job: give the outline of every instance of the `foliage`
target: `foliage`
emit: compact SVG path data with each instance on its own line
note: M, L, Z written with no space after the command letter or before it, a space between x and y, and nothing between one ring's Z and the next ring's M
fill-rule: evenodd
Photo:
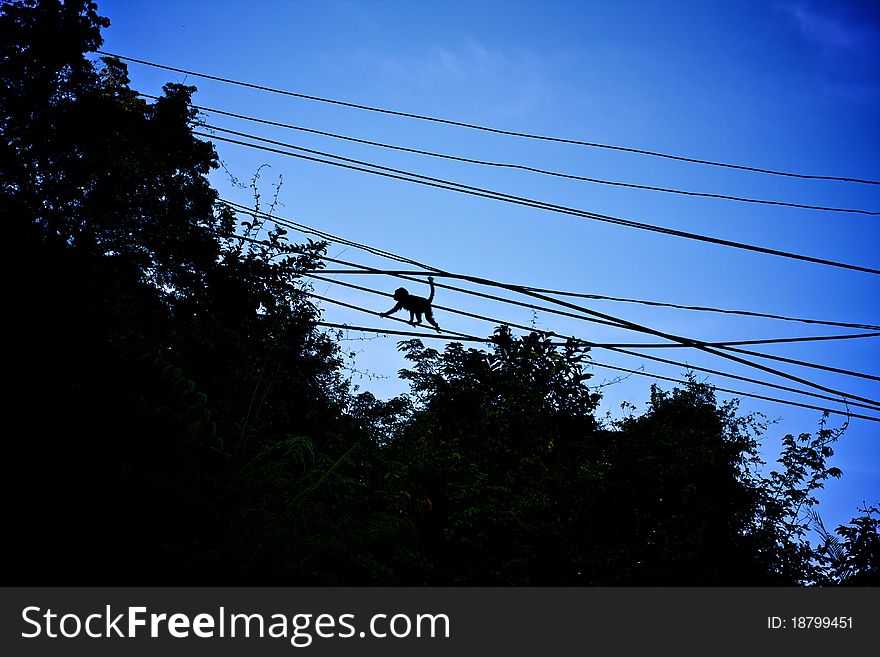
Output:
M255 216L243 220L219 203L206 175L219 164L213 147L192 135L199 118L190 103L194 87L168 83L161 98L148 104L130 87L125 65L111 58L91 61L109 23L88 0L5 1L0 12L0 145L0 205L10 243L9 434L4 444L13 476L8 545L16 579L32 583L502 584L507 585L877 583L878 507L867 507L835 536L820 528L823 543L814 550L806 539L816 520L816 492L840 471L826 463L843 428L784 438L779 470L764 476L758 454L759 418L738 417L734 403L718 404L710 387L694 382L666 393L654 388L646 411L603 426L594 416L600 397L590 385L589 351L573 344L558 348L539 332L516 338L506 326L496 330L489 352L451 343L441 353L415 340L402 343L412 395L384 401L350 387L338 344L316 328L318 312L303 292L302 274L321 266L325 243L290 244L283 229ZM259 203L259 169L251 182Z
M431 566L425 576L428 583L662 585L792 584L816 579L818 571L805 536L804 511L815 503L813 492L838 471L824 465L839 432L822 427L816 436L785 437L781 471L761 476L758 437L764 428L756 417L736 417L736 403L718 404L710 387L694 382L668 393L653 388L647 412L606 427L597 426L591 414L597 400L586 385L585 354L559 353L538 333L515 340L505 328L496 333L495 353L489 354L451 344L442 355L414 340L401 346L415 367L401 373L421 396L422 405L397 443L407 499L427 500L431 508L410 510L423 527L421 551Z
M818 551L824 570L820 581L826 584L840 584L854 586L875 586L880 584L880 504L866 505L859 509L860 515L852 519L848 525L841 525L836 530L837 537L826 530L817 512L812 516L823 541Z
M100 28L109 24L89 1L6 3L0 19L3 48L0 101L4 142L10 151L0 174L4 218L17 243L11 267L19 281L10 300L21 320L13 326L11 372L16 384L11 407L30 422L35 440L15 439L10 454L30 492L16 508L14 549L22 561L63 582L83 571L136 573L144 582L258 578L280 571L301 574L292 566L320 555L320 542L300 510L327 487L348 485L338 477L359 439L342 412L349 401L336 344L315 329L316 310L298 290L296 280L303 271L316 266L324 244L288 245L282 231L250 222L248 229L271 246L265 248L235 237L235 216L219 205L205 175L218 164L212 146L191 134L198 118L188 102L195 88L169 83L158 101L148 104L129 88L125 65L107 58L95 65L83 55L101 47ZM331 508L323 527L335 527L338 516L351 511ZM286 542L271 552L265 547L279 536ZM331 573L337 566L329 561L313 570Z
M424 348L418 340L403 343L402 348L415 367L400 373L422 398L422 406L390 449L400 471L394 475L407 484L398 495L421 530L421 556L431 564L424 580L434 583L490 583L527 584L536 577L561 579L563 563L551 554L562 546L557 540L576 522L570 506L560 502L574 455L585 448L596 427L592 412L599 398L587 388L586 350L572 347L560 354L545 336L535 333L518 340L504 326L496 331L494 352L488 353L451 343L443 354Z
M838 478L843 474L837 467L827 467L827 459L833 455L832 445L845 431L845 425L836 429L828 428L826 413L815 435L804 433L796 437L788 435L782 439L783 450L778 461L783 467L782 471L772 471L768 477L757 479L756 484L761 492L759 510L755 519L755 532L774 544L772 549L764 548L759 555L764 568L777 574L785 583L804 583L814 581L821 575L814 551L807 540L814 508L818 503L815 493L822 488L828 477Z

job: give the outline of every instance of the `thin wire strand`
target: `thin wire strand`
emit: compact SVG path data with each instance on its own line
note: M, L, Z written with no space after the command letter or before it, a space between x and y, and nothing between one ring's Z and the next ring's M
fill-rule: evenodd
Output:
M880 330L880 325L867 323L839 322L828 320L821 320L735 309L725 309L713 307L686 305L648 300L617 297L582 293L559 291L533 287L528 287L530 290L546 294L636 304L657 307L662 307L692 311L728 314L810 324L869 330Z
M681 309L729 314L737 314L804 323L876 330L880 330L880 326L871 324L835 322L791 317L746 311L722 309L698 306L684 306L659 302L558 291L519 285L515 287L540 293L633 303L654 306L654 305ZM350 247L403 264L407 264L429 270L426 274L449 277L448 273L403 256L374 247L353 241L292 220L275 217L274 222L307 235L313 235L322 239ZM229 200L219 199L224 203L244 213L253 214L253 209ZM506 302L510 301L503 298L471 291L472 294ZM348 262L325 257L324 260L352 266ZM562 310L543 308L548 312L571 315ZM619 327L617 322L599 322ZM526 306L536 310L534 306Z
M549 289L526 286L519 286L530 290L542 293L610 301L643 304L697 311L735 314L790 321L839 327L865 329L873 331L869 333L835 336L827 336L750 341L725 341L724 344L731 345L760 344L782 342L846 339L864 337L874 337L880 334L880 326L868 324L850 323L798 318L745 311L693 306L684 306L673 304L633 299L580 293L562 292ZM377 274L390 275L407 275L415 277L432 275L459 278L454 274L442 274L433 272L412 270L386 270L366 271L358 269L323 269L323 273L367 275ZM667 346L680 346L678 345L663 345Z
M331 138L386 149L482 166L519 170L542 175L603 185L681 195L692 197L707 198L765 205L832 212L868 215L880 215L880 211L824 206L768 199L759 199L723 194L686 190L600 179L544 169L527 165L489 161L385 143L261 118L198 105L191 103L191 107L205 113L220 115L247 121ZM206 128L243 136L248 135L211 124L202 123ZM140 97L156 100L160 97L139 92Z
M806 336L766 339L736 340L708 341L703 342L706 346L719 347L826 341L880 337L880 332L863 333L842 335ZM333 275L344 274L378 274L391 276L416 282L422 282L418 276L430 274L426 272L413 272L389 270L366 269L364 265L328 257L322 257L322 260L359 267L363 269L339 270L332 270L322 269L320 273ZM613 346L629 348L644 349L689 348L692 345L676 343L620 343ZM584 320L583 316L565 312L561 313L555 309L516 302L511 302L515 305L526 307L530 309L556 313ZM470 290L442 284L435 281L435 286L461 292L472 294ZM445 276L457 279L466 279L467 277L454 274L437 274L437 276ZM619 327L617 323L602 321L602 324Z
M880 422L880 417L870 416L854 413L848 410L844 412L803 403L779 399L754 393L750 393L719 387L712 385L714 389L721 392L779 403L787 405L816 410L841 415L848 417ZM689 381L663 376L653 373L619 367L601 363L593 362L594 365L608 369L640 375L671 382L688 385Z
M470 195L592 220L635 228L642 230L780 257L878 275L880 270L872 268L778 250L644 223L586 211L495 191L418 174L291 145L284 145L305 152L318 153L341 161L337 162L319 158L201 132L193 131L195 135L296 158L400 180ZM251 137L260 141L273 141L258 137Z
M865 373L813 363L809 363L795 359L776 355L767 354L748 349L744 349L739 347L724 345L720 345L718 348L751 356L769 359L775 361L807 367L870 380L880 381L880 377Z
M474 336L458 337L421 332L392 330L316 321L316 325L325 327L374 333L399 335L408 337L476 342L488 344L496 343L490 338L482 338ZM753 398L771 402L834 414L848 417L880 422L880 417L870 416L854 413L848 409L844 411L752 393L724 388L712 385L712 388L717 391L740 396ZM595 361L591 359L590 366L635 374L661 380L687 385L689 381L665 376L634 369L625 368ZM369 311L328 297L308 294L314 298L351 308Z
M565 342L557 344L560 346L573 342L589 346L597 346L629 356L653 361L750 383L838 403L847 403L838 398L814 392L806 391L774 383L764 381L659 357L630 351L625 349L607 345L597 345L579 338L560 335L551 331L539 331L544 334L565 338ZM447 310L457 314L465 314L497 324L503 324L523 330L534 331L538 329L468 313L454 309ZM252 238L239 235L217 233L222 237L277 248L277 246ZM384 296L384 294L372 289L325 278L329 282ZM379 313L351 304L335 300L335 303L363 312L382 317ZM446 336L450 339L460 339L464 341L483 340L457 331L455 336ZM443 287L468 294L487 295L461 288L436 284L438 288ZM849 400L849 405L880 411L876 405L871 405ZM491 297L501 301L530 308L533 306L501 297ZM590 318L574 316L587 321L597 321ZM404 321L394 317L386 317L395 321ZM351 263L345 263L351 266L364 266ZM369 273L380 273L376 270ZM307 276L316 277L313 273ZM310 296L317 296L309 292ZM437 337L430 333L431 337Z
M588 347L605 349L633 357L657 361L690 369L694 369L725 377L805 395L816 397L840 403L841 399L772 383L722 372L662 358L654 357L639 353L630 351L623 345L598 343L572 336L566 336L553 331L540 330L517 323L506 321L453 308L432 304L435 309L488 322L494 325L502 324L525 331L537 331L551 337L560 338L567 342L578 343ZM306 276L344 287L385 297L385 293L366 287L329 278L309 272ZM854 401L850 404L874 410L879 410L877 401L856 397L840 391L834 391L839 397L859 399L870 403L865 404ZM379 313L352 305L351 307L381 317ZM460 333L457 335L472 337L467 334Z
M562 336L551 331L540 331L549 335L553 335L587 345L599 346L622 354L686 368L720 376L823 399L840 403L841 399L819 393L802 390L774 383L757 380L708 368L641 353L629 351L621 347L606 344L600 345L569 336ZM557 309L544 307L487 294L481 292L435 282L436 287L498 301L532 310L538 310L586 321L608 325L618 328L625 328L616 323L578 315ZM238 235L221 234L222 237L247 241L264 246L273 246L265 242ZM476 318L504 324L524 330L539 330L534 328L494 319L476 316ZM340 263L352 266L367 267L361 265L324 256L322 260ZM849 401L850 405L858 406L875 410L878 406ZM465 314L464 311L436 306L457 314ZM361 273L377 274L386 272L369 269ZM378 294L384 294L371 289L355 286L359 289ZM420 280L400 274L400 278L420 282ZM330 282L351 287L353 286L343 282L334 280ZM459 276L436 272L438 276ZM677 344L656 346L683 346Z
M877 185L879 181L850 177L796 173L760 167L734 164L682 156L654 151L551 136L500 129L466 122L399 111L294 92L198 72L99 50L97 54L139 64L201 78L272 93L361 110L459 127L496 134L543 141L575 145L649 156L690 163L801 179L822 180Z
M515 286L479 277L469 276L463 278L472 282L506 289L581 312L592 317L615 322L621 327L643 333L654 335L671 341L689 345L706 352L734 362L778 376L824 392L855 400L866 402L874 406L880 406L880 402L853 394L848 394L789 373L707 346L701 341L664 332L604 313L534 292ZM283 226L285 221L268 214L245 209L252 216L259 215ZM405 259L410 264L432 270L443 271L413 260ZM234 206L244 207L234 203Z
M419 332L382 328L382 329L319 321L314 325L323 327L367 332L371 332L383 335L395 335L409 337L423 338L424 337L454 341L461 341L487 343L493 342L490 338L469 337L447 334L431 334L423 331Z

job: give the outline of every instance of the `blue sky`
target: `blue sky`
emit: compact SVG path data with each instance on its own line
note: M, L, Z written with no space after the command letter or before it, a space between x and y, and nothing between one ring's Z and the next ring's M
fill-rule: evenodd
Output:
M868 2L223 2L111 0L98 5L113 23L105 33L106 50L170 65L308 94L505 128L789 171L880 179L880 9ZM261 166L263 195L282 176L279 215L448 270L555 289L845 321L880 324L880 287L877 276L770 257L427 188L220 143L217 150L229 171L245 181ZM389 143L618 181L811 204L880 210L880 186L782 178L561 144L541 143L374 114L238 88L131 64L133 87L156 94L167 80L195 84L198 104ZM407 170L653 224L879 268L880 218L694 198L603 186L398 153L211 116L217 125ZM673 333L709 341L835 334L834 328L596 301L590 307ZM829 527L847 521L862 502L880 498L880 424L853 419L833 461L845 474L823 491L820 511ZM439 291L437 303L596 341L654 341L635 334ZM385 397L407 390L395 374L405 364L391 338L346 341L354 383ZM878 374L880 338L767 347L769 353ZM766 459L773 462L782 434L815 431L821 414L744 398L742 412L760 411L775 421L764 438ZM622 401L644 408L651 379L635 376L604 389L603 410L618 414ZM878 382L787 366L789 372L875 399L880 398ZM595 360L680 378L684 369L593 350ZM665 350L662 356L749 376L755 371L691 350ZM383 312L392 301L321 283L316 292ZM325 304L325 320L399 329L404 326ZM488 324L438 311L437 320L446 328L483 336L492 331ZM334 244L328 254L387 269L390 264ZM224 196L249 204L248 192L235 189L221 170L212 178ZM719 385L810 402L806 398L710 376ZM344 279L390 292L401 283L395 279L363 276ZM597 368L597 384L616 375Z

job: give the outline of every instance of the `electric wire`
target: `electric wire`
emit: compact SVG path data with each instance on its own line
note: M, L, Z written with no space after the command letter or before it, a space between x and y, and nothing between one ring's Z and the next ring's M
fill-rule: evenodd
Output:
M331 138L386 149L482 166L519 170L542 175L603 185L681 195L766 205L832 212L868 215L880 215L880 211L825 206L767 199L757 199L732 195L684 190L657 186L606 180L549 170L522 164L496 162L385 143L261 118L191 103L191 107L205 113L220 115L247 121ZM201 123L207 128L240 135L245 134L207 123ZM158 101L158 96L139 92L140 96Z
M835 402L841 402L839 398L782 385L753 379L712 369L641 353L636 353L614 345L590 343L584 340L565 336L569 340L575 340L582 343L601 347L631 356L701 371L723 377L741 380L795 393L811 396ZM493 300L533 310L538 310L586 321L622 328L619 324L567 312L562 310L534 305L472 290L435 282L436 287ZM323 260L364 268L363 273L378 274L386 272L343 260L322 256ZM265 246L273 246L265 242L239 235L220 234L221 236L250 242ZM496 323L503 323L526 330L536 330L524 326L482 316L475 317ZM877 409L876 404L871 405L850 401L850 405L860 406L871 409ZM418 278L408 278L404 275L391 273L399 278L420 282ZM462 276L437 272L436 276L450 276L463 279ZM359 289L378 294L383 294L372 289L355 286ZM463 314L463 311L436 306L454 313ZM308 233L321 233L327 237L330 235L310 228ZM651 347L682 346L678 344L664 345L655 344ZM345 286L352 286L339 281L333 280L329 282ZM350 244L359 248L354 242ZM322 269L321 273L329 273ZM838 391L838 395L846 395ZM342 243L349 242L343 239ZM647 345L634 345L638 347Z
M626 355L694 370L786 391L839 403L841 399L819 393L807 391L769 382L754 379L712 369L650 355L635 352L609 345L598 345L578 338L566 337L566 344L572 342L597 346ZM437 307L458 314L465 314L497 324L504 324L524 330L533 331L534 328L477 315L454 309L448 309L438 306ZM221 236L271 247L275 246L259 240L239 235L225 235ZM323 278L328 282L357 289L384 296L384 294L372 289ZM378 313L352 304L336 301L337 304L381 317ZM460 339L464 341L478 341L483 340L457 331L455 335L447 339ZM870 405L853 401L848 404L878 411L876 404ZM461 292L472 294L474 291L449 286L443 286ZM499 300L519 305L519 303L502 297L495 297ZM541 331L544 335L560 335L552 332ZM396 321L404 321L398 318L388 317ZM433 334L427 334L431 337L438 337Z
M873 407L877 405L876 401L842 392L838 390L815 384L799 377L795 377L789 374L780 372L779 370L769 368L734 357L732 360L746 363L753 367L796 381L800 383L804 383L810 387L814 387L825 390L834 394L869 402ZM786 359L786 362L807 367L826 370L863 378L874 378L873 376L838 368L831 368L827 366L791 359ZM713 347L716 345L699 341L694 341L685 341L679 342L680 346L694 347L709 351L704 347ZM478 280L470 276L457 275L458 278L491 284L496 284L493 282L486 283L485 279ZM351 266L363 266L356 263L351 263L346 261L336 260L335 261ZM740 350L750 355L755 355L759 356L766 355L759 352L750 352L746 350ZM620 323L621 320L617 320L617 323L611 323L611 325L627 328L632 328ZM573 315L574 318L589 321L596 321L579 315ZM410 278L407 280L414 280L418 281L419 279ZM370 268L365 267L365 269L372 269L375 271L381 271ZM516 305L522 305L517 302L512 302ZM335 259L329 258L324 258L332 261ZM407 278L404 276L397 276L401 278ZM505 285L497 284L503 287ZM572 316L570 313L566 315ZM491 320L494 321L501 321L499 320Z
M871 400L858 397L839 391L834 391L838 397L834 397L732 374L635 352L629 351L626 345L593 342L585 339L563 335L553 331L541 330L513 322L498 319L436 304L432 304L435 309L488 322L494 325L504 325L524 331L537 331L545 335L592 348L601 348L637 358L643 358L731 378L827 400L842 403L840 397L863 400L870 403L866 404L851 400L850 404L874 410L880 410L880 404ZM305 276L340 286L380 296L387 297L385 293L364 286L337 280L309 272ZM351 307L379 316L379 313L351 305ZM463 333L458 333L462 336L473 337Z
M865 373L813 363L808 363L804 361L776 355L767 354L748 349L744 349L739 347L725 345L721 345L717 348L725 350L757 357L764 358L810 368L824 370L849 376L867 379L876 381L880 381L880 377Z
M489 338L469 337L446 334L432 334L424 332L406 331L384 328L380 329L328 322L319 321L314 323L317 326L331 328L369 332L386 335L395 335L408 337L441 339L453 341L470 342L490 343L493 341Z
M650 300L628 298L591 294L553 290L542 288L528 287L528 289L546 294L634 304L692 311L735 315L809 324L869 330L880 330L880 325L876 324L832 321L789 316L737 309L724 309L715 307L686 305Z
M503 288L582 312L593 317L615 322L620 326L635 331L645 333L690 346L731 361L781 377L824 392L851 399L866 402L874 406L880 406L879 401L847 393L819 384L787 372L742 358L730 353L706 346L703 342L661 331L604 313L534 292L512 285L474 276L467 276L463 279L476 283ZM442 270L408 259L404 259L408 264L440 272ZM279 219L270 214L258 212L258 214L271 221L278 223ZM251 211L247 211L252 216L257 216ZM284 226L284 220L280 220L280 225Z
M687 310L692 311L729 314L810 324L847 328L862 329L870 331L880 331L880 325L864 323L841 322L788 316L742 310L724 309L713 307L685 305L638 299L583 293L569 292L531 286L521 285L517 286L533 291L547 294L616 302L628 303ZM423 276L431 275L458 278L453 274L444 274L426 271L408 270L388 270L366 271L355 269L346 270L342 269L332 270L324 269L325 273L342 274L377 274ZM875 333L864 333L859 335L870 338ZM827 339L835 339L836 336L831 336Z
M696 311L730 314L812 324L875 330L880 330L880 325L861 323L838 322L754 312L750 311L725 309L702 306L690 306L645 300L561 291L520 285L516 287L547 294L613 301ZM413 265L430 271L416 273L412 275L426 275L431 274L439 276L458 277L452 274L428 267L414 260L374 247L353 241L289 219L276 218L275 222L302 233L315 236L328 241L347 246L400 263ZM252 208L221 198L222 202L242 213L253 213ZM324 257L323 260L349 265L346 261ZM382 273L382 270L370 270L369 273ZM498 297L488 297L497 300L509 301ZM556 310L544 309L549 312L561 312ZM470 293L479 295L478 291Z
M806 336L764 339L704 341L707 346L718 347L775 344L790 343L845 340L880 337L880 331L840 335ZM322 260L354 266L363 269L334 270L324 269L320 270L324 275L357 274L369 275L376 274L392 276L416 282L422 282L419 276L434 275L427 272L414 272L408 271L368 269L364 266L330 257L322 256ZM644 349L689 348L690 345L675 343L623 343L615 346ZM467 293L472 291L435 282L434 286ZM526 308L556 313L556 309L526 304ZM438 273L437 276L444 276L457 279L466 277L453 274L442 274ZM565 312L560 314L584 320L583 316ZM620 326L616 323L603 321L598 323L614 326ZM512 302L516 305L522 306L522 302Z
M713 347L722 345L729 346L821 341L830 340L843 340L874 337L880 336L880 326L876 326L861 324L850 324L770 316L775 319L786 319L794 321L869 329L877 329L870 332L854 334L819 336L811 336L769 339L726 341L710 343ZM377 274L395 276L409 276L415 281L420 277L431 275L459 278L456 274L444 274L424 271L404 270L323 269L322 273L337 275L353 274L358 275L366 275ZM530 290L551 294L568 294L545 289L523 286ZM644 347L679 347L684 346L679 344L653 344L649 345L638 345ZM599 299L610 299L599 295L575 294L570 296L576 296ZM695 307L687 307L692 310L704 310L722 312L742 312L740 311L724 311ZM328 261L349 264L344 261L337 260L330 258L321 258ZM616 301L638 302L631 299L611 298Z
M655 157L678 161L765 174L805 179L833 181L877 185L880 181L840 176L807 174L693 158L643 149L612 145L567 138L557 137L507 130L460 121L429 116L377 107L295 92L156 63L150 61L98 50L97 54L147 66L261 91L361 110L476 130L496 134L543 141L575 145Z
M454 182L370 163L297 146L279 143L287 147L340 160L339 162L319 158L197 131L192 131L195 135L300 159L306 160L399 180L504 202L617 225L744 250L817 264L878 275L880 270L864 266L846 263L708 236L586 211ZM248 136L256 140L277 143L260 137Z
M435 286L442 289L446 289L519 307L535 311L546 312L552 314L617 328L624 328L617 322L601 319L584 317L582 313L575 313L560 309L514 300L483 292L464 288L435 281ZM365 272L372 273L381 273L378 271L370 271L372 268L352 262L326 256L322 256L322 260L352 266L365 268ZM415 282L422 282L420 279L403 275L391 275L398 278ZM452 275L453 278L467 280L465 276ZM445 276L438 272L436 276Z
M718 391L739 396L743 396L793 406L841 415L848 417L880 422L880 417L870 416L850 412L849 410L845 411L840 411L789 400L783 400L754 393L750 393L714 386L711 386ZM689 381L664 376L652 373L600 363L592 362L593 365L604 368L638 375L671 382L688 385Z
M864 408L878 411L878 405L874 403L867 404L862 402L850 400L843 401L838 397L823 394L823 393L807 391L780 384L758 380L714 369L661 357L657 355L631 351L613 347L609 350L645 360L681 367L714 375L760 385L803 395Z
M403 331L365 327L325 322L315 322L318 326L383 334L393 334L411 337L476 342L491 344L495 343L494 339L474 336L454 337L423 332ZM880 417L871 416L855 413L848 409L844 411L752 393L720 387L712 385L713 390L739 396L746 397L833 414L872 421L880 422ZM589 365L595 367L635 374L661 380L687 385L691 381L646 372L642 370L625 368L595 361L590 359ZM310 297L347 307L379 316L375 312L325 296L307 293ZM398 318L390 318L399 321L405 321Z

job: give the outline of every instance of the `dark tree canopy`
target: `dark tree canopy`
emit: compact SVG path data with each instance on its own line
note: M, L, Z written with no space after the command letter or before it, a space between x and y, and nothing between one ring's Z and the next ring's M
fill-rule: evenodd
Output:
M350 386L338 344L315 326L319 313L304 294L303 274L322 265L324 243L291 244L282 229L256 219L241 222L219 201L206 176L219 164L213 146L192 134L200 118L189 102L196 88L168 83L161 98L148 104L131 89L124 63L93 57L109 24L91 1L4 1L0 15L0 128L3 137L0 200L11 260L7 462L11 521L6 536L13 583L129 584L461 584L546 585L878 583L878 509L874 505L833 533L821 527L815 493L840 471L826 464L841 430L822 425L816 433L785 437L778 470L766 474L758 459L760 424L715 399L712 387L696 383L668 392L653 388L647 410L615 422L595 418L600 395L590 386L590 356L585 348L555 346L539 332L519 337L499 326L490 350L467 349L455 342L438 352L416 340L402 343L412 394L383 402ZM822 539L816 549L806 539L816 526Z

